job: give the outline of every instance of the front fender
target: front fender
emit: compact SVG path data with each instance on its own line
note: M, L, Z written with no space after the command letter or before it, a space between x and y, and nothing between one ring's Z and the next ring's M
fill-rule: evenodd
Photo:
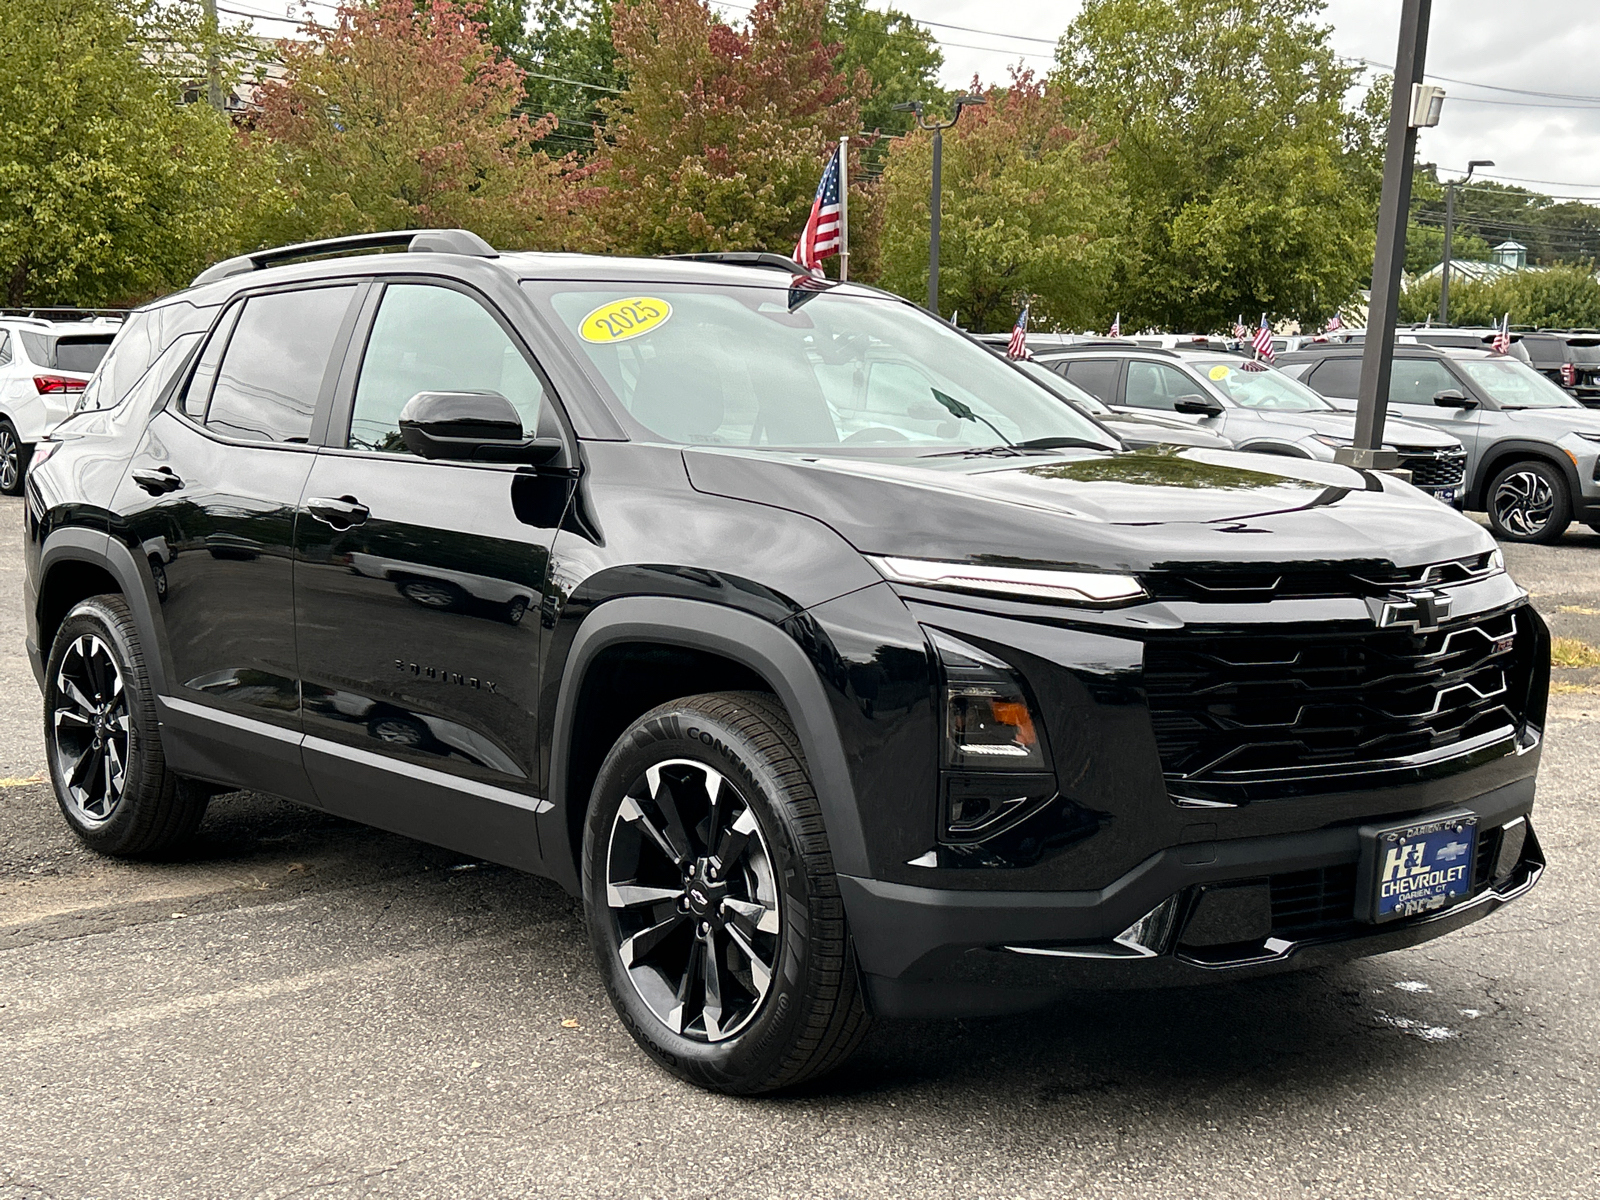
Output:
M565 660L555 712L548 793L553 808L541 816L541 844L552 848L572 845L568 783L575 714L584 678L594 659L608 647L624 643L651 642L710 652L744 665L762 677L786 707L803 748L832 848L836 871L849 874L867 874L867 856L856 791L832 709L821 679L803 649L782 627L743 611L705 602L673 597L634 596L612 599L597 606L580 624ZM545 867L551 877L575 893L579 888L577 866L565 853L549 853Z

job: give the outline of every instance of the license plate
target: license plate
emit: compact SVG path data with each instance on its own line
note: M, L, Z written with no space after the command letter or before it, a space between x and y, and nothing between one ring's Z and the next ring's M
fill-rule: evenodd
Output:
M1478 817L1472 813L1459 812L1402 825L1362 827L1363 856L1357 873L1358 917L1375 924L1440 911L1471 894Z
M1457 493L1456 489L1452 488L1450 489L1443 489L1433 492L1437 499L1444 503L1451 505L1455 505Z

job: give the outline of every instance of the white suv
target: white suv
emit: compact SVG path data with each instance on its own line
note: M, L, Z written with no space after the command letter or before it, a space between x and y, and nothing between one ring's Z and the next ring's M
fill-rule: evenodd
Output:
M19 495L33 445L73 412L85 385L109 347L119 325L103 317L79 322L55 322L33 317L0 317L0 493Z

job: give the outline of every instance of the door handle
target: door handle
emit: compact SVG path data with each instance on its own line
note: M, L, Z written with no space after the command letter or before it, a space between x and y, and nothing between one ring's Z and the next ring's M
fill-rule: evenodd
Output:
M344 529L364 523L370 515L370 510L350 495L337 498L315 497L308 500L305 505L312 516L336 529Z
M151 495L161 495L181 489L184 485L182 479L175 474L169 466L164 466L155 469L143 468L134 469L130 474L137 485Z

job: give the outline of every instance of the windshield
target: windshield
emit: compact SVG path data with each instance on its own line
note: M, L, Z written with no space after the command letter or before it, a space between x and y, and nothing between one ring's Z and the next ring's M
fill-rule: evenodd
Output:
M1455 365L1467 375L1474 385L1486 392L1503 408L1581 407L1578 401L1537 371L1519 361L1506 358L1457 360Z
M1023 372L1057 395L1095 416L1111 416L1113 411L1096 397L1045 366L1033 361L1023 360L1016 364Z
M1070 438L1113 449L1116 443L1102 429L987 351L911 305L796 277L793 287L659 284L583 284L566 281L524 283L533 297L546 303L621 406L650 434L671 442L709 446L957 450Z
M1600 364L1600 341L1570 341L1568 345L1573 362L1587 365Z
M1252 362L1194 361L1190 366L1201 373L1238 405L1252 409L1282 411L1327 411L1332 407L1311 389L1276 370Z

